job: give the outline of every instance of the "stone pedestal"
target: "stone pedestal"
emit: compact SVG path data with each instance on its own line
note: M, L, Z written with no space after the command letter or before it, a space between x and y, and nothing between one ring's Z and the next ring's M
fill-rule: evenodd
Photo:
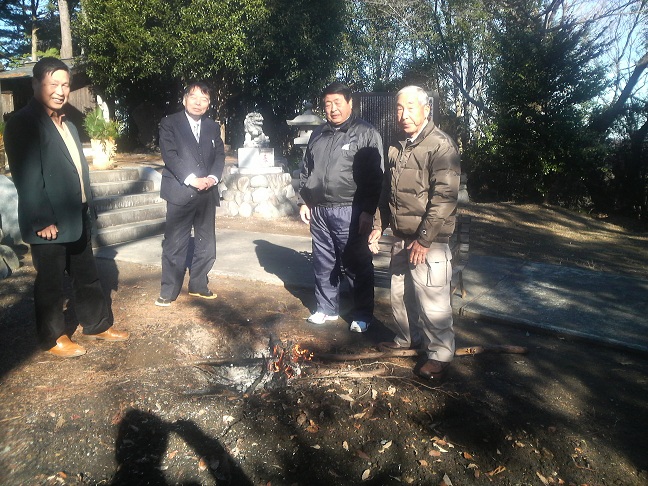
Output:
M245 147L238 149L238 164L239 168L259 168L274 167L274 148L258 147Z
M218 187L220 193L222 197L221 207L228 216L255 217L270 219L294 215L297 211L297 201L290 174L283 172L282 167L250 168L232 167L224 176Z

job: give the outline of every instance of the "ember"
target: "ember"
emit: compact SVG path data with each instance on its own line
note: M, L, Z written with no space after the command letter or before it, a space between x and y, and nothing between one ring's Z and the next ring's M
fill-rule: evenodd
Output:
M287 378L292 378L301 374L300 362L309 361L313 358L313 353L306 349L303 349L297 344L285 348L278 344L273 347L273 353L270 361L268 365L268 370L272 373L281 373L285 374Z

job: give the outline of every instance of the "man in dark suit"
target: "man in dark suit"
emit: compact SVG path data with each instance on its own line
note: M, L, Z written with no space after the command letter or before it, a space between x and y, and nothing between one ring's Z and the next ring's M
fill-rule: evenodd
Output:
M90 185L88 165L84 156L76 127L66 120L63 111L70 93L70 72L68 66L59 59L47 57L34 64L32 85L35 97L8 121L5 133L5 145L12 177L17 189L19 224L23 240L30 244L33 263L37 273L34 288L34 297L37 331L40 343L52 354L63 357L81 356L87 351L67 336L63 312L64 302L63 278L65 271L71 276L76 314L86 335L90 338L112 341L123 341L129 338L129 333L113 329L109 307L100 283L91 245L91 210L93 201Z
M166 229L163 242L161 291L155 305L166 307L176 300L181 290L186 269L192 228L194 236L193 254L189 269L188 291L191 296L212 300L217 296L208 289L208 273L212 268L216 255L215 230L215 208L219 201L218 191L215 187L223 172L225 160L224 145L221 139L219 124L204 116L211 102L209 87L203 83L193 83L188 86L183 97L184 110L164 118L160 124L160 147L165 167L162 173L161 197L167 201Z

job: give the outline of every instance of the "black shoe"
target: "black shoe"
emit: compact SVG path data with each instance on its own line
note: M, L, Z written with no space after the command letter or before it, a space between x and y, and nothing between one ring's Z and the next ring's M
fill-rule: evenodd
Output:
M161 298L163 297L158 297L156 301L155 300L155 305L158 306L163 307L167 307L171 305L172 301L172 300Z
M209 290L205 290L207 291L199 292L189 292L189 295L192 296L210 300L215 299L217 298L217 294L214 293Z

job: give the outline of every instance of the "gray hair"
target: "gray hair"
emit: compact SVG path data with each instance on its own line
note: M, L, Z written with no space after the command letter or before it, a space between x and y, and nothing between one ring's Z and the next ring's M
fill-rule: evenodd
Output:
M403 88L395 95L397 100L401 95L406 94L414 94L417 98L418 101L421 106L425 106L429 105L429 96L427 92L422 88L414 85L410 85Z

